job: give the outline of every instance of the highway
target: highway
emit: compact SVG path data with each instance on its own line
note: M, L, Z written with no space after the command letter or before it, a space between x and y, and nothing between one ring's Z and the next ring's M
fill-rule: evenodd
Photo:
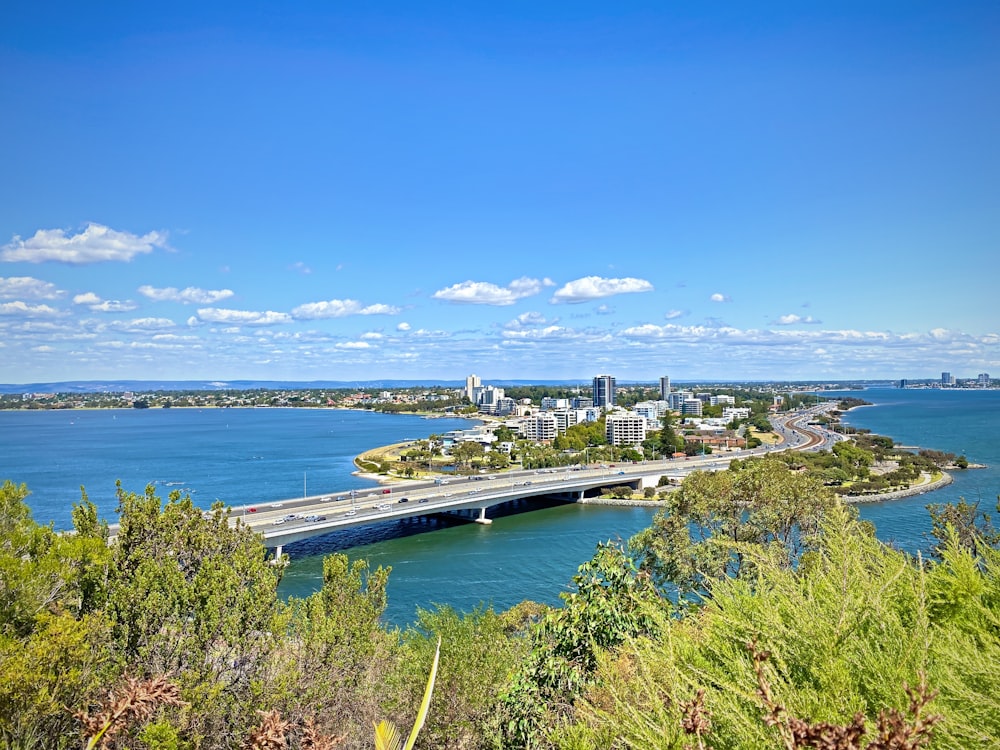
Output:
M239 518L263 535L267 546L274 547L341 529L384 521L453 511L479 511L479 520L486 523L485 508L529 496L549 495L577 499L585 492L627 483L639 488L656 484L661 476L666 475L678 480L695 470L718 470L726 468L731 460L785 450L826 450L844 437L811 422L824 412L834 408L836 404L821 404L796 413L772 417L772 423L781 440L778 446L763 446L755 449L684 458L573 468L566 467L449 478L435 481L402 482L370 489L341 492L233 508L231 518Z
M631 463L565 467L402 482L361 490L351 490L230 508L230 524L241 521L262 535L266 546L281 549L282 545L332 532L339 529L444 512L472 511L472 518L486 524L485 508L529 496L550 495L570 501L606 487L630 483L635 489L655 485L664 474L678 482L694 470L724 470L733 459L787 450L826 450L843 437L811 422L825 411L835 408L835 403L825 403L799 412L771 417L772 426L782 440L778 445L709 455ZM112 537L117 527L111 526Z

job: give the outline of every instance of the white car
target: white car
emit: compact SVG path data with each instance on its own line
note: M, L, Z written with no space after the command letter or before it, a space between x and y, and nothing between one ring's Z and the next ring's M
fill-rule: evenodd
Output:
M283 518L277 518L272 521L272 525L281 525L285 523L285 519Z

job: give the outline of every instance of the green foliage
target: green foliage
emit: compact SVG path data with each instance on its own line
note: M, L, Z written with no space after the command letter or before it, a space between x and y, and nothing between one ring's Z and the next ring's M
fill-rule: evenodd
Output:
M939 558L947 544L956 544L963 549L978 553L982 548L1000 545L1000 532L994 527L990 513L980 510L980 502L968 503L964 498L960 498L959 503L931 504L927 506L932 522L932 535L937 541L933 551ZM1000 513L1000 498L998 496L997 513Z
M368 736L372 724L388 713L401 720L404 714L392 714L395 694L390 679L396 668L395 637L380 625L386 602L386 588L391 569L380 567L372 571L365 560L349 561L345 554L332 554L323 559L323 588L305 599L291 598L282 616L287 636L275 652L269 688L271 705L280 709L283 715L297 721L314 714L337 735L344 734L354 737Z
M213 736L227 726L236 731L254 717L245 714L245 705L258 697L267 660L274 643L274 617L280 568L268 563L260 537L238 522L230 527L227 513L218 506L208 518L185 497L173 492L164 505L151 486L141 496L118 487L120 525L113 549L109 576L107 612L115 655L131 673L174 674L184 699L193 707L186 715L185 732L195 736Z
M488 608L479 607L468 613L460 613L446 606L431 610L419 609L417 624L403 633L402 682L413 690L408 701L415 706L420 697L415 690L433 659L436 644L439 640L441 659L429 714L422 733L422 744L431 747L476 747L485 734L495 705L508 677L526 655L527 645L524 639L508 637L505 618Z
M504 748L538 748L545 733L565 718L581 690L591 681L600 654L640 635L655 635L662 625L653 612L664 604L649 577L638 571L621 546L610 542L599 545L593 558L580 567L573 581L576 591L560 595L564 606L548 611L531 633L532 649L508 688L496 716L498 744Z
M680 489L666 498L666 507L655 515L652 526L634 537L629 545L639 555L644 567L660 582L676 585L682 593L705 592L714 581L743 575L753 570L756 561L762 554L789 567L811 544L823 516L835 503L833 496L813 477L790 471L779 459L765 458L733 463L729 470L720 472L696 472L687 477Z
M684 727L699 690L705 715L710 716L707 746L751 750L788 747L775 728L768 726L749 643L771 654L765 672L774 700L803 721L848 724L859 713L871 731L883 708L903 709L908 701L903 685L917 686L923 677L938 694L929 710L944 717L935 728L935 747L997 747L1000 730L1000 554L989 548L980 559L951 540L940 564L923 566L880 543L847 509L837 505L826 515L818 542L797 571L762 557L753 578L726 578L713 584L712 597L694 616L676 619L663 612L658 636L625 642L615 653L604 652L571 725L554 736L553 747L648 747L678 748L695 745Z

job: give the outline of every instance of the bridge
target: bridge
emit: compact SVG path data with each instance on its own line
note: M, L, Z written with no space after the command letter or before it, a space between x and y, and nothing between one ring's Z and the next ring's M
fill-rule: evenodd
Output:
M657 485L663 475L678 482L693 471L726 469L731 460L783 450L824 450L844 437L810 423L819 413L835 406L824 404L805 411L774 418L775 428L782 440L779 445L701 456L589 467L561 467L499 474L441 478L434 481L410 481L362 490L352 490L231 508L230 523L239 519L262 536L266 547L274 549L279 559L284 545L348 528L376 523L445 513L466 517L478 523L491 523L485 511L493 506L529 497L543 496L573 502L612 486L628 485L637 490Z

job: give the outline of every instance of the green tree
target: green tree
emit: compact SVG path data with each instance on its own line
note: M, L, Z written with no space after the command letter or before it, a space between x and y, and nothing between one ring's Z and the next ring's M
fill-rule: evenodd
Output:
M590 682L601 653L641 635L656 635L662 623L654 614L664 603L649 577L638 570L622 546L610 542L599 545L592 559L580 567L573 579L574 592L561 594L563 607L548 610L531 634L532 650L507 689L496 716L498 741L503 748L538 748L545 731L567 717L580 691Z
M674 584L685 594L709 589L713 581L729 577L737 577L754 568L753 562L762 555L790 566L812 542L823 516L838 501L815 477L791 471L777 458L747 460L721 472L696 472L687 477L679 490L670 494L663 509L656 514L652 526L633 537L629 546L639 555L643 565L660 582Z
M386 589L391 569L379 567L373 571L365 560L349 561L345 554L332 554L323 559L323 588L308 597L290 599L282 617L287 635L274 657L269 690L270 705L280 709L286 717L298 721L311 714L334 734L361 738L369 733L373 723L387 714L400 724L406 712L398 703L398 690L391 678L397 667L396 635L383 629L380 622L386 605Z
M207 517L188 498L173 492L164 505L150 485L142 495L125 491L118 485L120 524L112 550L107 613L111 623L113 648L126 669L133 673L175 674L184 699L193 707L184 714L186 732L211 748L255 718L245 710L262 696L267 659L275 640L276 588L282 568L268 563L260 537L240 522L230 527L227 511L219 503Z
M76 524L73 534L57 534L51 525L42 526L35 523L24 500L29 494L26 486L6 481L0 487L0 746L7 748L76 746L73 718L67 708L78 707L97 690L113 668L107 646L107 624L102 612L109 555L104 538L107 528L96 521L96 510L85 498L74 508L73 517Z
M484 457L485 451L482 445L476 442L466 441L453 445L450 452L457 466L468 466L474 459Z
M956 503L930 504L926 506L930 514L932 522L932 536L937 540L934 546L934 553L940 557L946 545L952 543L975 554L983 547L1000 545L1000 532L995 528L989 513L980 509L980 502L969 503L963 497ZM1000 495L995 510L1000 514Z
M440 606L434 610L418 608L416 624L405 631L403 637L402 682L409 687L408 701L411 713L420 698L421 677L432 662L438 638L441 644L440 663L429 713L422 732L422 743L428 747L470 748L486 746L486 737L493 710L508 677L519 665L527 652L526 639L509 637L506 631L505 619L490 608L477 607L470 612L461 613L448 606Z

